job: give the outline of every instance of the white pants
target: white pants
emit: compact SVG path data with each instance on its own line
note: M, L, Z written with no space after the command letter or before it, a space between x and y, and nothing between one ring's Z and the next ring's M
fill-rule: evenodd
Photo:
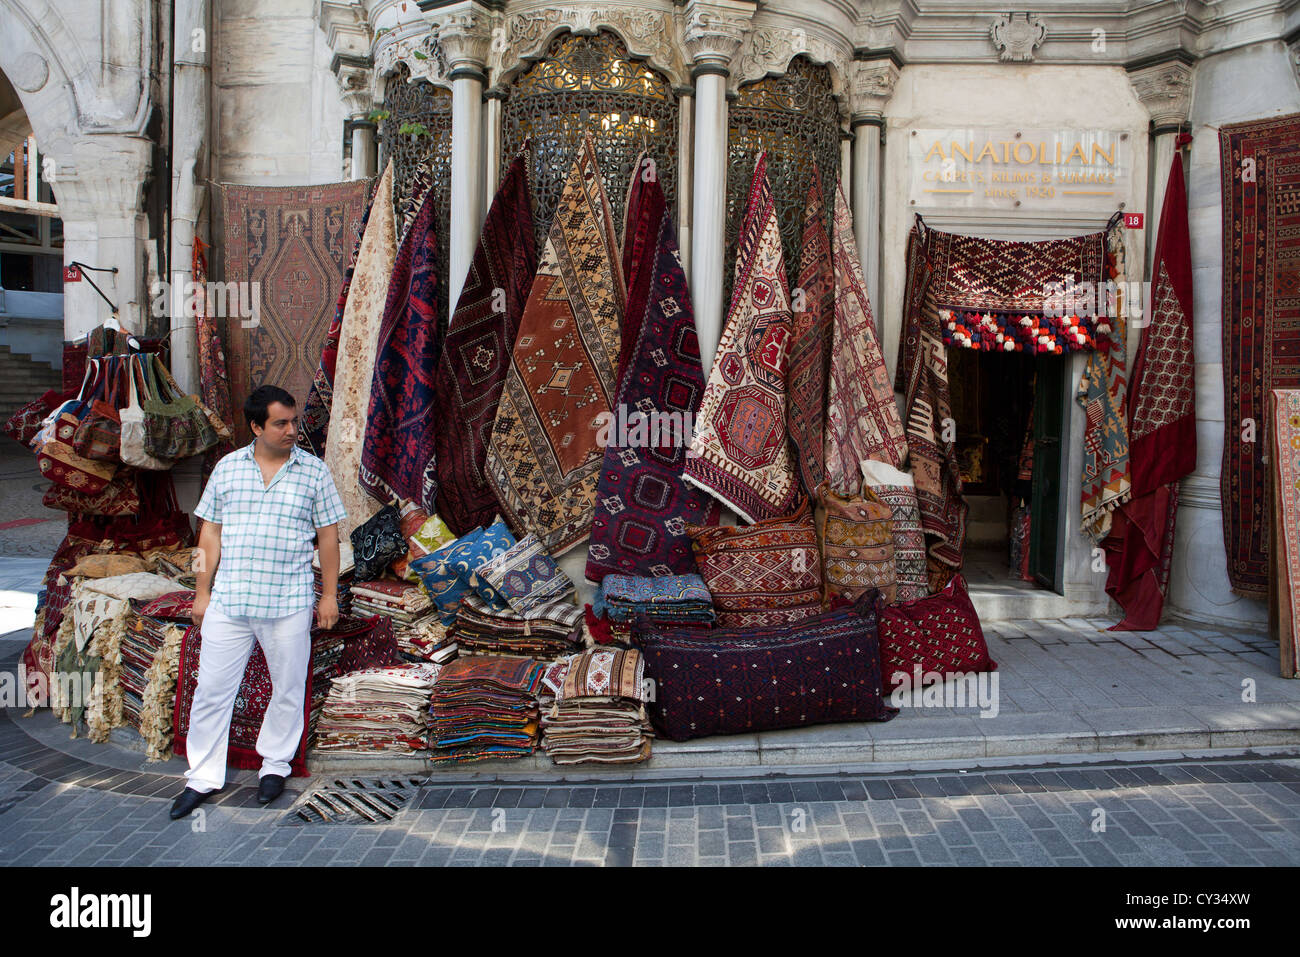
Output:
M186 775L189 788L204 793L224 787L229 735L235 700L255 641L261 646L272 682L272 695L255 748L264 760L258 777L273 774L287 777L304 729L304 704L311 645L311 608L279 618L229 617L212 604L204 615L197 685L191 708L187 750L189 769Z

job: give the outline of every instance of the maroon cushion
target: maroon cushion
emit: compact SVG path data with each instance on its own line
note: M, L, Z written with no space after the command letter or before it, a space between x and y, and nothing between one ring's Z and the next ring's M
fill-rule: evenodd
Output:
M990 657L980 623L961 575L957 573L942 591L925 598L879 606L879 642L885 686L892 690L902 682L896 675L906 675L909 683L914 681L914 669L918 665L923 676L934 673L949 675L996 670L996 665Z
M637 637L645 662L645 676L654 682L647 706L654 726L669 739L681 741L717 734L734 734L846 721L887 721L898 713L883 700L874 609L860 607L826 612L791 625L760 628L669 629L659 632L639 632Z

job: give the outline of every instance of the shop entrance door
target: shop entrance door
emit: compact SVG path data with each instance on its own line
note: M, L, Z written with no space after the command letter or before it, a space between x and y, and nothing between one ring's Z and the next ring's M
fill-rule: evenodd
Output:
M1035 583L1062 594L1064 553L1060 532L1066 527L1065 498L1062 487L1063 443L1066 419L1065 360L1059 357L1040 357L1037 362L1034 410L1034 455L1031 502L1029 567Z

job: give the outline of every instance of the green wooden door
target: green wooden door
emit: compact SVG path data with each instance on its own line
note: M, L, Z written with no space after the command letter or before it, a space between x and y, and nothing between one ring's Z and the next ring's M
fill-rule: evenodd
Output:
M1062 357L1040 357L1037 361L1034 413L1034 439L1030 531L1030 571L1036 582L1047 588L1062 594L1063 564L1062 536L1064 531L1063 514L1062 464L1066 409L1064 384L1067 360Z

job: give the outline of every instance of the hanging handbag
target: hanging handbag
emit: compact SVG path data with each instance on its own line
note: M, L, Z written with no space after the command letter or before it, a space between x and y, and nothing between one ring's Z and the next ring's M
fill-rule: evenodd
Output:
M141 509L141 501L136 482L134 470L122 468L99 494L91 494L52 484L44 493L42 501L45 507L75 514L110 516L116 517L138 515Z
M52 435L40 445L37 455L39 472L59 486L95 495L102 491L117 471L117 463L94 461L78 454L71 445L77 430L88 411L84 397L92 395L99 377L99 361L93 359L88 365L80 399L75 405L60 412L55 421Z
M81 422L73 438L72 447L81 455L91 460L118 462L120 458L121 425L120 418L120 383L124 364L115 357L105 359L105 372L94 396L102 394L104 398L92 397L87 415Z
M120 455L123 463L134 467L157 471L170 469L175 463L170 459L151 456L145 449L145 418L137 389L137 379L141 384L141 391L145 388L143 366L148 357L134 354L127 359L128 403L120 412L121 432Z
M406 539L401 533L399 511L393 506L388 504L351 534L354 562L354 581L359 582L379 579L392 562L405 556L409 547Z
M217 436L219 441L230 441L233 437L233 432L228 424L224 422L216 412L200 400L197 396L190 394L189 397L204 414ZM165 383L177 394L183 393L165 364L160 363L157 368L164 377Z
M145 421L144 442L145 452L157 458L180 459L202 453L217 443L217 436L203 411L199 409L194 399L164 385L158 372L162 361L151 355L144 365L154 397L141 403Z

